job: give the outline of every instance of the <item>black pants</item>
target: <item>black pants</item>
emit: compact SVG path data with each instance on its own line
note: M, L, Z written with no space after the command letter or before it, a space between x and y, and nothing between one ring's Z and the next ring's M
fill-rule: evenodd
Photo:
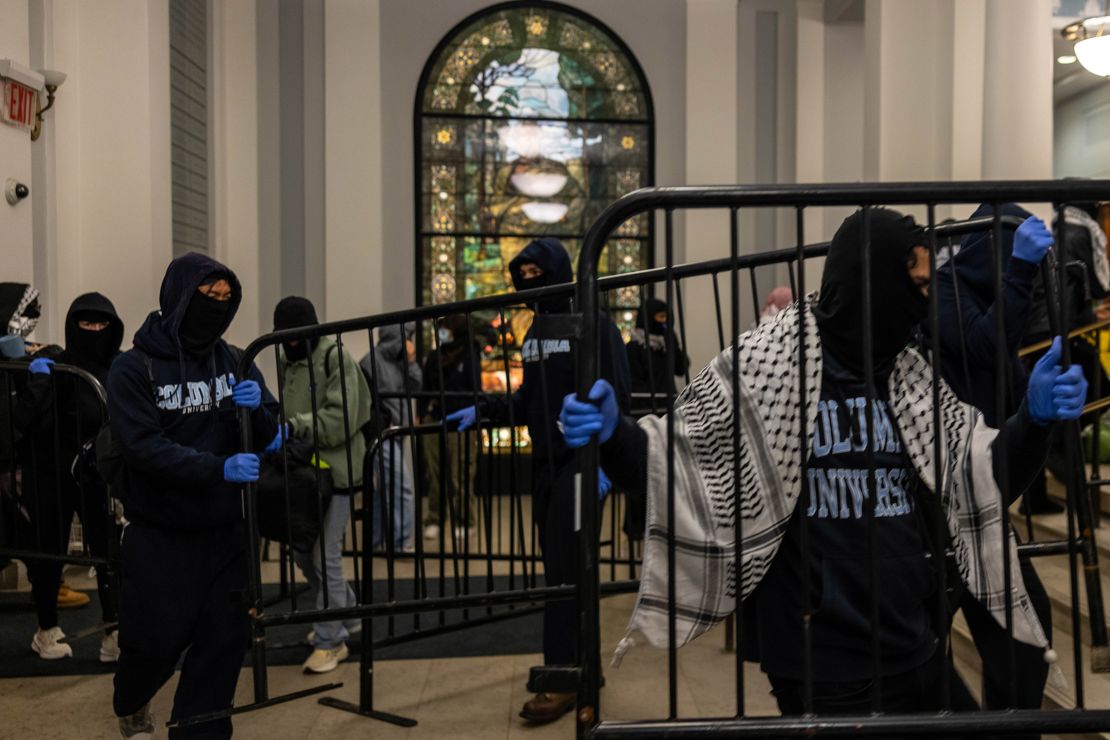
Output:
M976 711L979 707L945 655L938 650L926 663L912 670L883 678L882 685L881 710L886 713L907 713L937 711L942 708L941 681L944 671L949 674L951 708L955 711ZM867 715L871 713L873 680L869 679L839 682L813 682L813 711L819 715ZM783 716L804 714L803 683L798 680L769 676L773 693Z
M38 471L28 468L23 474L22 493L31 521L25 525L18 545L48 554L64 555L68 551L71 523L75 513L80 519L85 543L89 554L95 557L106 557L110 538L118 535L113 516L109 508L106 488L93 482L81 487L66 470L62 471L60 485L55 484L55 471ZM58 587L62 577L63 562L29 559L26 563L40 630L58 626ZM117 618L118 587L112 587L116 576L101 567L97 567L97 583L103 622L115 622Z
M243 526L237 524L196 532L179 532L130 524L125 530L122 542L122 585L120 639L121 655L115 679L114 709L117 716L131 715L147 704L173 674L181 655L185 653L171 719L186 718L230 707L249 639L247 605L243 595L246 587L246 551ZM230 738L233 728L229 718L192 726L170 729L170 738Z
M1049 666L1044 660L1044 650L1014 640L1015 669L1012 675L1009 666L1009 640L1004 629L979 602L967 594L960 604L983 665L984 703L987 709L1041 709ZM1031 601L1050 641L1052 637L1051 605L1043 586L1029 559L1020 559L1022 577ZM1003 736L1015 740L1035 740L1039 734L1018 734ZM1016 704L1011 704L1009 684L1011 674L1016 684Z
M533 516L538 528L546 585L551 586L577 583L577 538L574 529L574 478L577 468L573 460L558 466L542 461L535 462L533 496ZM544 665L574 664L578 657L578 614L575 599L546 602L544 609Z

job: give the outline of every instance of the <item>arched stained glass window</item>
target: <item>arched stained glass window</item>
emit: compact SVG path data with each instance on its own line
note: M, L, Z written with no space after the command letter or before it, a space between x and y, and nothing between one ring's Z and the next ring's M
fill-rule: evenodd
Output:
M617 197L653 183L653 119L651 95L640 67L625 44L598 21L573 8L552 3L517 2L494 6L463 21L443 39L424 67L416 105L418 205L418 300L425 304L444 303L511 291L508 263L531 240L542 235L559 237L575 262L582 237L601 211ZM651 260L650 221L641 216L624 224L606 249L600 270L605 274L643 269ZM639 295L633 290L615 297L616 308L635 309ZM632 314L617 310L615 318L630 325Z

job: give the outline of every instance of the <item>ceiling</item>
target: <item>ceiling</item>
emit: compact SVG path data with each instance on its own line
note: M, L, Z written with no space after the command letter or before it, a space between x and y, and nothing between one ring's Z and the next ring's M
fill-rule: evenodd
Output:
M1065 65L1055 61L1056 57L1063 55L1074 55L1073 43L1065 40L1058 30L1053 32L1054 40L1053 65L1054 103L1058 104L1063 101L1086 92L1100 85L1110 83L1110 79L1099 77L1087 71L1077 62Z

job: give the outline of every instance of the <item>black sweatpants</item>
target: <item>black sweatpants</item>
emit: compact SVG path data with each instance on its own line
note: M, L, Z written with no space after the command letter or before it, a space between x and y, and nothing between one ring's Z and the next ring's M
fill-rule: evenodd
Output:
M546 585L551 586L577 583L577 538L574 529L574 476L578 469L573 459L557 466L544 461L535 461L533 491L533 516L538 528ZM544 608L544 665L574 664L578 657L578 614L575 600L547 601Z
M95 557L104 557L108 554L109 539L117 535L114 517L108 506L107 489L101 484L91 483L82 488L66 470L62 471L61 486L54 485L55 471L36 471L29 468L24 471L21 492L32 520L25 524L19 545L44 553L62 555L68 551L71 523L75 512L81 521L84 540L89 554ZM28 559L26 563L40 630L46 630L58 625L58 590L64 562ZM103 622L115 622L118 614L116 589L113 585L114 576L101 568L97 568L97 583Z
M185 653L171 719L186 718L230 707L249 640L247 606L244 596L246 585L246 551L243 526L239 523L197 532L172 531L132 524L125 529L122 542L122 585L120 639L121 655L115 679L114 709L117 716L131 715L147 704L172 675L181 655ZM170 730L170 738L229 738L232 733L231 718Z
M1009 666L1009 641L1005 628L994 619L986 608L967 593L961 601L961 607L983 664L984 702L985 709L1041 709L1049 666L1044 659L1044 650L1014 640L1015 669L1011 675ZM1051 643L1052 637L1051 605L1043 586L1029 559L1022 558L1020 562L1022 576L1032 604ZM1036 740L1040 735L1033 733L1001 736L1012 740ZM1009 685L1010 675L1015 679L1017 699L1016 705L1011 703Z

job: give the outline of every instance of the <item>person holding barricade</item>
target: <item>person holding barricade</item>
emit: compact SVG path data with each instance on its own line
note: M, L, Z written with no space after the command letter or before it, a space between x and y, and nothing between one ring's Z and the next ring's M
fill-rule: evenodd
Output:
M230 709L249 638L247 590L247 541L242 484L258 480L259 452L276 436L277 424L267 405L274 403L256 366L246 379L235 377L241 355L222 338L242 301L242 287L232 270L202 254L188 253L171 261L160 288L160 310L150 313L134 337L134 347L115 360L107 378L112 443L122 461L118 485L128 521L121 543L120 653L113 703L123 737L151 737L154 728L148 704L184 656L171 719L175 721ZM232 736L231 718L226 717L170 729L170 738ZM256 451L240 452L240 409L248 409Z
M85 381L72 375L51 372L55 362L74 366L88 372L103 385L107 383L108 371L121 346L124 328L110 300L96 292L79 295L69 307L65 322L65 349L48 357L37 357L28 363L29 379L18 394L14 409L15 427L21 435L23 507L32 517L24 540L47 554L62 556L68 552L71 523L75 513L81 521L83 537L91 555L103 558L109 554L109 539L116 536L114 514L105 484L95 470L93 442L106 419L98 395ZM72 657L72 650L58 624L58 590L63 564L60 560L30 560L27 565L39 625L30 647L44 660ZM101 640L99 657L102 662L117 662L119 653L116 628L118 595L112 585L112 574L98 566L97 583L103 622L108 626Z
M966 234L960 241L960 250L937 271L942 376L958 398L980 411L988 426L998 427L999 417L996 394L996 314L1000 307L995 296L993 227ZM1014 203L1001 204L999 214L1022 219L1019 227L1003 226L999 246L1003 266L1001 307L1005 328L1006 382L1003 418L1016 414L1026 393L1030 374L1018 356L1038 296L1044 306L1044 288L1037 272L1053 243L1053 235L1041 220ZM984 707L998 710L1009 707L1010 674L1007 659L1011 645L1005 630L978 601L965 592L960 605L983 664ZM1013 646L1017 662L1016 678L1017 708L1036 709L1041 706L1049 668L1038 648L1017 641ZM1051 603L1031 561L1027 558L1020 561L1023 579L1032 603L1050 641L1052 636ZM1017 495L1022 495L1022 511L1028 515L1060 512L1063 508L1047 498L1042 468ZM994 205L981 204L971 218L994 216Z
M395 550L412 552L415 510L415 498L412 472L404 454L403 437L382 439L379 453L372 462L373 474L377 480L374 488L373 545L375 549L383 548L388 528L383 517L392 514L391 526ZM401 394L420 390L422 383L422 371L417 361L414 340L415 324L407 323L403 327L388 325L378 329L378 341L373 353L368 352L360 361L361 368L378 393ZM408 427L414 424L412 408L404 397L380 398L379 432L391 427Z
M570 313L570 297L541 297L535 301L536 314L522 344L524 372L522 385L510 396L486 400L480 409L471 406L449 415L446 421L457 423L460 431L477 426L479 415L495 425L526 422L533 445L532 514L538 529L547 586L577 583L577 559L575 527L574 451L565 444L557 426L561 400L573 388L576 374L576 351L572 340L560 330L558 315ZM570 283L573 278L569 256L560 241L546 236L529 243L509 264L514 288L519 291ZM545 602L544 615L544 665L568 665L576 663L578 655L577 616L573 600ZM629 410L630 375L621 335L607 315L601 318L601 374L614 389L614 398L623 413ZM552 722L574 707L575 694L541 692L525 703L519 716L536 723Z
M669 325L669 309L667 303L655 298L648 298L637 312L636 323L626 348L631 378L631 392L640 396L633 399L633 411L638 414L655 412L665 405L668 391L673 395L675 391L675 377L684 376L689 366L689 358L678 342L673 329ZM668 342L674 342L674 359L668 363Z
M362 371L344 347L340 348L331 336L284 341L280 351L279 380L288 428L276 437L267 451L280 449L283 433L308 447L316 458L316 451L332 477L332 494L317 541L308 552L294 548L294 559L315 593L315 604L318 609L357 606L357 597L343 574L342 545L351 514L352 499L363 483L363 459L366 453L366 442L361 430L371 417L371 395ZM349 654L347 638L361 629L361 620L317 622L308 637L313 650L303 665L304 673L325 673L334 670ZM306 297L290 296L281 300L274 309L274 331L318 325L315 307Z
M648 497L648 530L639 598L618 655L630 648L637 630L656 646L668 645L668 506L673 501L676 586L675 644L684 645L736 610L739 600L755 598L759 658L783 714L866 714L872 711L876 669L881 677L880 708L888 713L933 710L942 707L942 675L949 674L951 709L975 709L975 703L940 646L951 610L936 586L947 549L954 551L959 581L1000 625L1011 607L1014 638L1042 651L1042 660L1056 660L1016 565L1016 540L1002 525L999 484L1006 459L1011 495L1020 493L1042 464L1052 424L1079 417L1087 385L1079 366L1060 367L1060 339L1033 370L1021 404L1000 432L985 425L978 410L960 402L911 343L915 328L927 315L930 271L926 235L910 218L888 209L870 209L848 217L832 240L819 291L736 340L738 345L719 354L679 396L669 418L646 417L637 424L621 414L614 390L603 380L594 383L586 402L567 395L561 416L569 448L600 441L602 465L616 484ZM870 232L870 347L861 280L865 230ZM734 458L734 423L739 429L738 459ZM873 395L867 388L868 362L874 378ZM812 680L812 704L807 706L806 679ZM805 340L804 365L799 359L799 340ZM933 407L934 382L941 406ZM943 429L934 429L934 410Z

